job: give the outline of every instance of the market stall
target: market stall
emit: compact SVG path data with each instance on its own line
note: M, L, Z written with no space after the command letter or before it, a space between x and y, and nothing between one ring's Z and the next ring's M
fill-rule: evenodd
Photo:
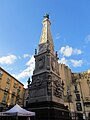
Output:
M10 115L13 119L20 120L18 119L22 120L24 120L22 119L26 117L27 120L30 120L30 116L35 116L35 112L28 111L22 108L21 108L17 103L14 107L9 110L4 112L0 112L0 116L2 116L2 119L6 117L7 118L9 118ZM12 120L11 117L10 119ZM19 118L19 116L20 116L20 117ZM1 119L0 118L0 120L1 120ZM6 119L5 118L5 120L6 120Z

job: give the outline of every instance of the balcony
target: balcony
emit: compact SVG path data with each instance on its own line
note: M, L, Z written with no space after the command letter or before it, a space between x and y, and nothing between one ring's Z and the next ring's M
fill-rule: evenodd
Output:
M76 103L77 112L78 111L82 111L82 106L80 102Z
M64 98L64 102L72 102L72 95L67 96L69 95L65 95Z
M90 97L85 97L84 101L84 105L88 107L90 107Z
M77 101L81 101L81 99L79 98L77 99L75 100Z
M76 94L76 101L81 101L80 96L80 94Z
M9 88L5 88L5 91L8 92L9 90Z
M17 83L14 83L13 87L16 89L18 85Z
M6 104L6 101L4 100L1 101L3 102L1 103Z
M15 96L15 92L11 92L13 93L11 94Z
M90 101L90 97L85 97L85 101Z
M20 95L17 95L17 99L20 99Z
M78 90L74 90L74 93L79 93L79 91Z

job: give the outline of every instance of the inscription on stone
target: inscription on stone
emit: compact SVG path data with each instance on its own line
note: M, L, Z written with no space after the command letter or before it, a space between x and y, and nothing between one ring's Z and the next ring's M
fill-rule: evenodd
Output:
M45 94L45 89L44 88L40 89L32 90L30 93L30 98L38 97L46 95Z

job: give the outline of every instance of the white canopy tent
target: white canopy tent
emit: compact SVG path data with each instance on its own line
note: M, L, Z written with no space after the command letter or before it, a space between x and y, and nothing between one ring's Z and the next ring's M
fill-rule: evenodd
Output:
M18 116L30 116L28 117L33 116L35 116L35 112L28 111L22 108L21 108L17 103L14 107L9 110L4 112L0 112L0 116L17 116L17 120L18 118Z

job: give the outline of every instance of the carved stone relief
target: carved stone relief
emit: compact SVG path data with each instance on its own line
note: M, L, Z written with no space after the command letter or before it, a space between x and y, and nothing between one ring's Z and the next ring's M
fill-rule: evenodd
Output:
M56 65L55 67L55 63L54 59L52 59L51 66L52 66L52 70L55 71L56 67L55 69Z
M53 87L54 91L54 95L57 97L62 98L62 93L63 93L61 85L62 84L58 81L60 80L56 80L55 82L54 80L54 89Z
M38 61L38 65L39 69L42 69L43 68L45 63L44 56L42 57L40 57Z
M47 56L46 59L47 65L46 63L47 67L47 70L50 70L50 56Z
M48 75L47 88L48 95L51 95L52 91L52 76L50 75Z
M36 80L36 84L34 85L39 86L42 84L42 80L39 76Z

